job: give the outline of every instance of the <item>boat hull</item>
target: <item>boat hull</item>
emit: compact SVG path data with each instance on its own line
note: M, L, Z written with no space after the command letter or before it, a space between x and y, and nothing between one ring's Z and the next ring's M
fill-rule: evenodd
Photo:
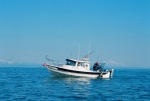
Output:
M56 76L65 77L72 76L83 77L98 78L98 77L103 78L110 78L110 72L109 71L105 72L101 72L91 71L80 71L67 69L52 65L47 65L48 70L52 73L52 75Z

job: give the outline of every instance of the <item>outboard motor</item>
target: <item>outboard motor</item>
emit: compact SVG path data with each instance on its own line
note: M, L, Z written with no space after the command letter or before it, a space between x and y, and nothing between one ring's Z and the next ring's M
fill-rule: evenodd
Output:
M114 76L113 75L114 69L111 69L110 72L110 77Z

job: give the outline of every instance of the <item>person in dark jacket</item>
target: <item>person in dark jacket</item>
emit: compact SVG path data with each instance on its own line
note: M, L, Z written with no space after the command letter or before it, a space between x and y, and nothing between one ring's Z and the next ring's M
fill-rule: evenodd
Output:
M96 62L93 67L93 71L97 71L99 69L99 65L98 62Z

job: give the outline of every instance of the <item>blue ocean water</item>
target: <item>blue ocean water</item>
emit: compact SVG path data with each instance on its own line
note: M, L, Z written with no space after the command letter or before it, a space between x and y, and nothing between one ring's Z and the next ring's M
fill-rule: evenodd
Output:
M66 78L62 78L54 77L50 74L46 68L42 67L10 67L0 67L0 101L150 101L150 69L115 69L114 74L112 79L101 79L79 78L72 78L74 77Z

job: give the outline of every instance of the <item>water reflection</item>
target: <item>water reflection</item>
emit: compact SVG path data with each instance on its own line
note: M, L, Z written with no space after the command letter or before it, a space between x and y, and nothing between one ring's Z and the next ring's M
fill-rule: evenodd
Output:
M48 81L55 81L62 82L63 80L63 83L71 84L74 83L79 84L83 85L81 84L86 85L84 84L90 85L91 83L91 82L99 80L97 81L101 80L99 81L111 80L112 78L103 79L101 78L91 78L83 77L79 77L69 76L71 77L68 76L64 77L56 76L52 76L48 78Z
M65 99L67 98L68 100L70 99L71 101L72 97L74 99L82 99L84 100L85 98L89 98L88 97L91 93L93 79L89 78L69 77L51 77L47 80L46 85L47 83L46 87L47 91L49 88L49 93L50 91L52 95L50 96L54 96L58 98ZM60 91L62 92L59 92Z
M66 88L70 93L72 95L76 98L83 99L87 98L91 93L90 90L91 92L92 86L92 79L88 78L83 78L79 77L81 78L65 78L65 84Z
M49 79L48 77L48 82L54 81L61 82L68 84L73 84L76 83L74 84L86 85L90 85L91 81L92 80L94 79L83 77L50 77Z
M81 77L83 78L79 77L78 78L76 77L69 77L71 78L67 78L63 79L67 82L66 83L70 84L75 82L79 84L85 84L83 85L87 84L90 84L90 80L92 79L88 78L85 78Z

